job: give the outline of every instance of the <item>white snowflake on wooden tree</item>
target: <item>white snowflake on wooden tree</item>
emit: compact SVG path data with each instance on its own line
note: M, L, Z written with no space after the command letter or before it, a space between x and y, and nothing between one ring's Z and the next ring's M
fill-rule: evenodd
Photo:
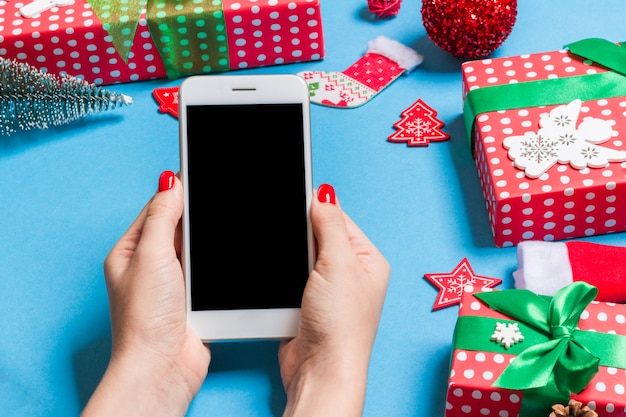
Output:
M426 134L432 133L433 131L432 123L426 120L420 119L422 118L417 118L416 120L406 123L406 132L411 135L418 136L423 136Z
M517 323L503 323L497 322L495 330L490 339L502 345L505 349L509 349L513 345L522 341L525 338L519 330Z
M536 132L527 132L523 135L506 137L503 142L503 146L508 150L508 156L514 161L514 166L525 171L526 175L531 178L537 178L543 174L556 163L567 164L576 169L593 168L605 168L609 162L617 162L626 161L626 152L597 145L608 141L613 135L614 131L608 121L592 117L586 117L577 125L582 105L581 100L577 99L568 104L559 106L550 111L549 115L542 115L539 121L540 129Z

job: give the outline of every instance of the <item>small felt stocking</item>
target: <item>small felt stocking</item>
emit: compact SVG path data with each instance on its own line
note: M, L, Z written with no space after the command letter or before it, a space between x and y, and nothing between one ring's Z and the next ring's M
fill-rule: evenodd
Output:
M409 73L423 61L423 57L414 50L396 41L382 36L380 36L368 43L368 50L360 59L343 72L305 71L298 73L309 84L310 102L331 107L350 108L361 106L372 98L403 73Z
M597 301L622 303L626 302L626 270L624 262L626 258L626 247L622 247L582 241L553 242L539 241L523 241L517 246L518 269L513 274L516 288L526 288L538 294L552 296L561 288L576 281L583 281L598 288Z

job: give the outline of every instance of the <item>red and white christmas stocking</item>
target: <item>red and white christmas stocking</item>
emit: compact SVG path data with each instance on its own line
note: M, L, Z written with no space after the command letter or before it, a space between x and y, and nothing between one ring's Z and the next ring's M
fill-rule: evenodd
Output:
M621 247L581 241L556 242L536 241L525 241L518 244L517 251L518 269L512 273L515 281L515 288L526 288L538 294L552 296L561 288L576 281L584 281L598 288L597 301L622 303L626 302L626 247Z
M343 72L305 71L298 73L309 85L310 102L331 107L350 108L361 106L376 95L403 73L407 74L424 61L422 56L414 50L396 41L383 36L380 36L369 42L367 52L356 62Z

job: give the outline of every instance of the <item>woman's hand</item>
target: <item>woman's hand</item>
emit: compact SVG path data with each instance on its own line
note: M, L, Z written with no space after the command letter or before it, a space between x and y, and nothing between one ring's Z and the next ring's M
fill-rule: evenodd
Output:
M279 360L283 382L287 393L287 405L284 416L338 416L345 417L362 415L369 363L387 290L390 271L388 262L361 230L341 209L335 200L334 190L327 184L319 188L310 210L311 219L318 247L317 261L305 288L302 304L299 333L294 339L281 343L279 351Z
M104 269L110 307L112 330L112 352L110 362L103 379L83 412L83 417L120 415L129 416L184 416L190 403L199 390L206 376L210 360L210 351L188 326L186 321L185 286L180 259L181 219L183 207L183 186L173 172L167 171L160 176L159 190L142 210L127 231L114 246L105 260Z

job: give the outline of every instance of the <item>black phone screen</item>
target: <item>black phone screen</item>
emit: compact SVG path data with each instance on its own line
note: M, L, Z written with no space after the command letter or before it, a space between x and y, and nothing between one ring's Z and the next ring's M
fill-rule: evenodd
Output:
M300 307L303 292L309 272L307 236L307 219L303 108L301 104L213 105L187 105L188 195L190 262L191 310L290 308Z

